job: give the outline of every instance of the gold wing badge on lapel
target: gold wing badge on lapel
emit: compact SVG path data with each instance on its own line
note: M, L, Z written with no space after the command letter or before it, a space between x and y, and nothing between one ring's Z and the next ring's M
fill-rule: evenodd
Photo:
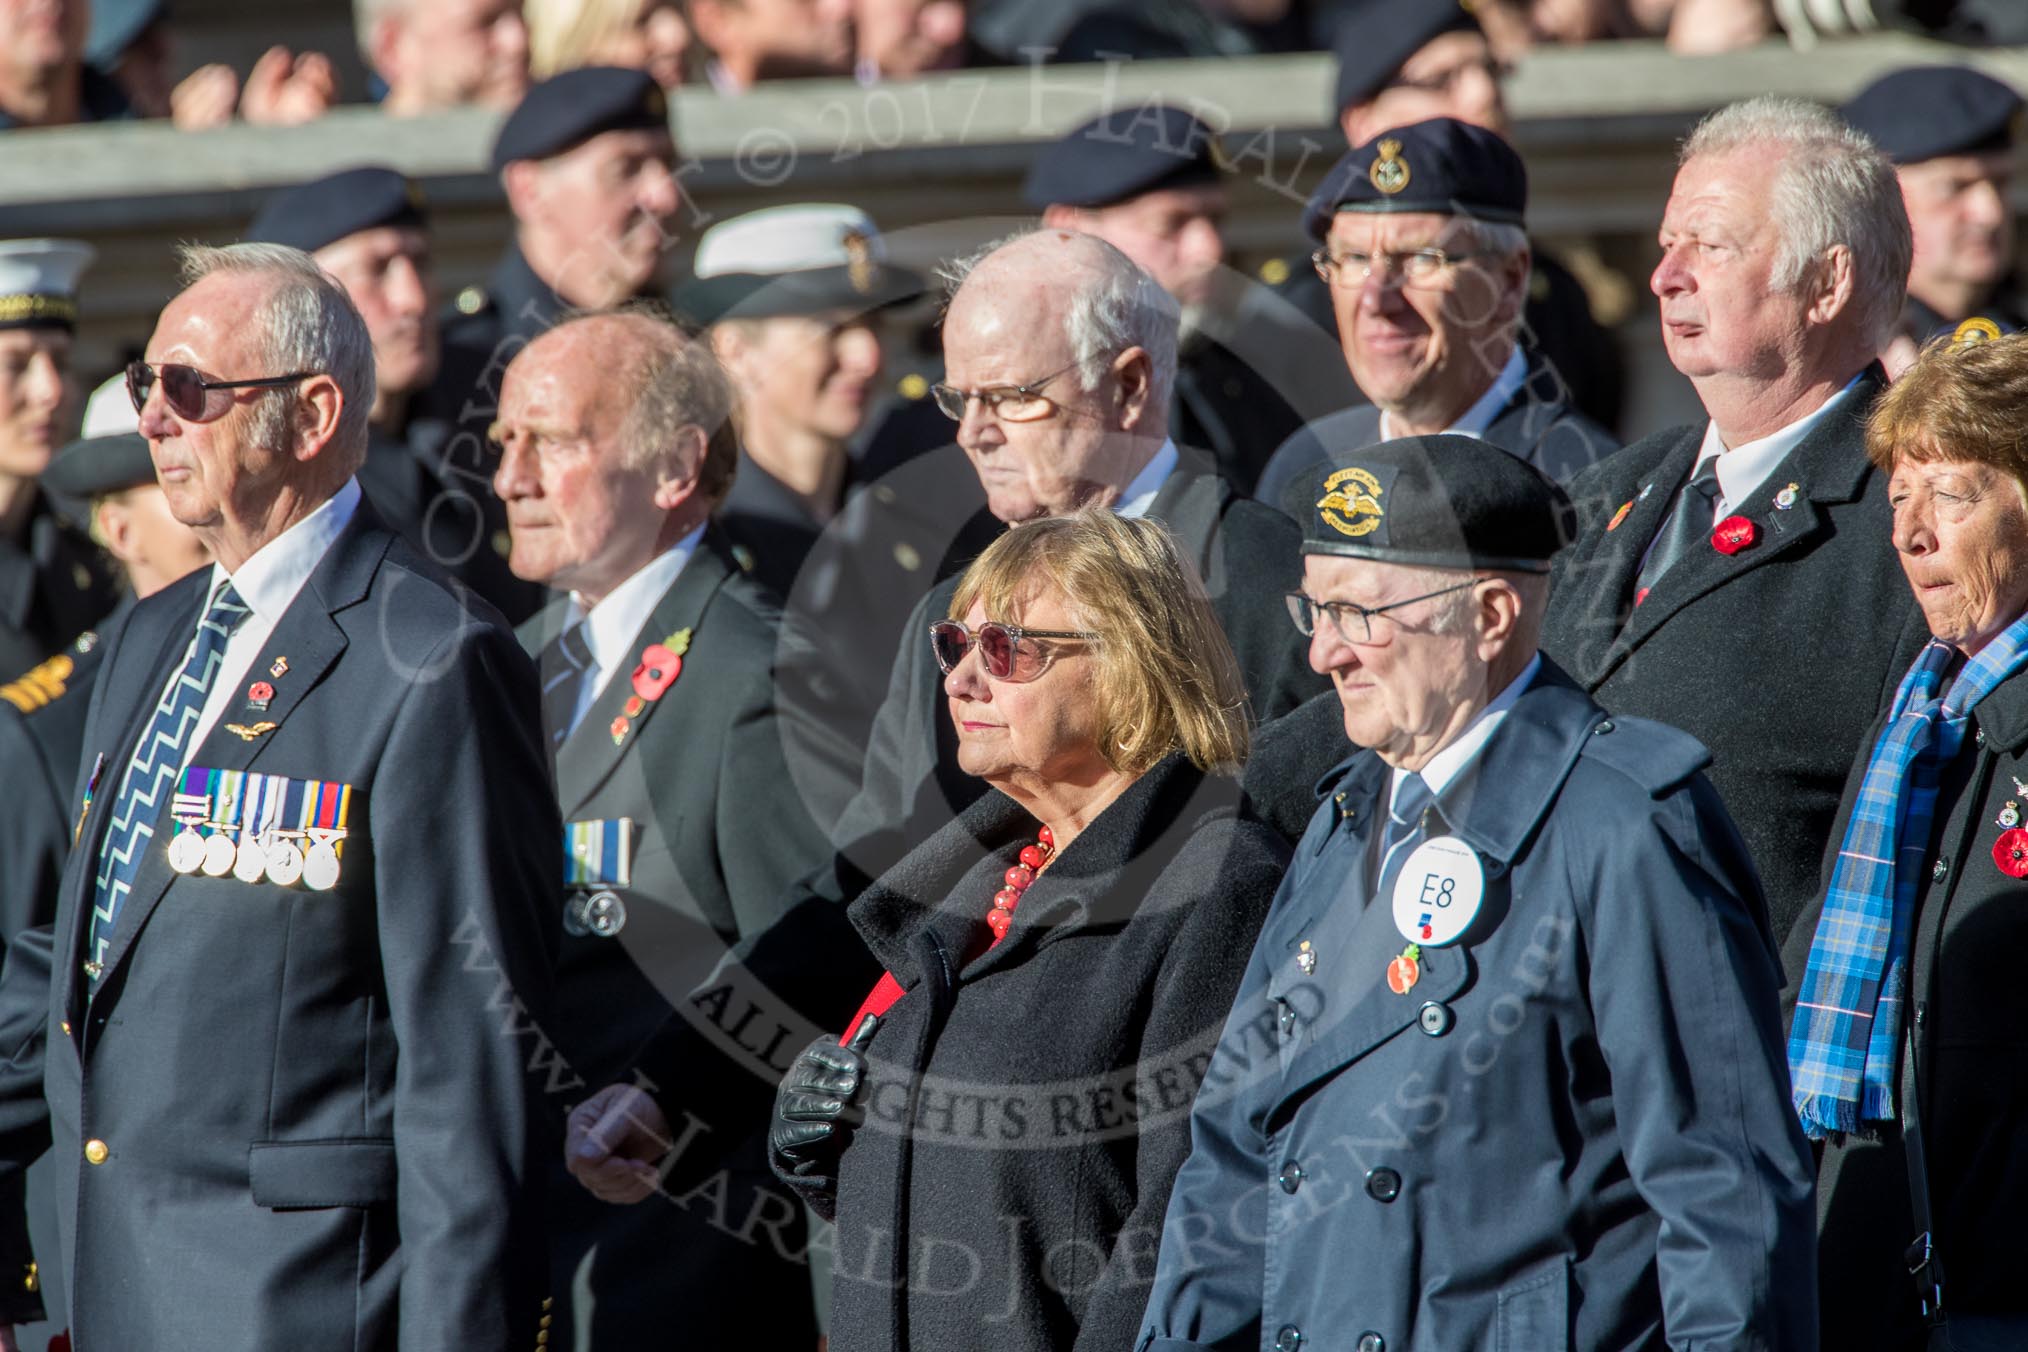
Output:
M279 726L276 722L262 721L249 726L235 723L224 724L226 730L244 741L250 742L275 730Z

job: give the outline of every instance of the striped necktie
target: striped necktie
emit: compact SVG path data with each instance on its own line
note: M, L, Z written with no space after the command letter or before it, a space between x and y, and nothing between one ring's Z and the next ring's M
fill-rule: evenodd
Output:
M592 666L593 658L584 632L586 623L582 620L563 631L542 655L539 665L542 679L542 715L553 753L559 750L574 726L584 681Z
M229 580L221 583L201 621L181 670L164 691L126 769L101 848L95 883L86 974L97 979L122 905L138 873L174 778L192 749L193 734L232 635L250 613Z
M1375 897L1385 903L1391 899L1391 884L1410 851L1408 847L1420 835L1424 813L1435 805L1435 797L1420 773L1411 773L1405 776L1389 808L1389 818L1383 834L1380 863L1376 873Z

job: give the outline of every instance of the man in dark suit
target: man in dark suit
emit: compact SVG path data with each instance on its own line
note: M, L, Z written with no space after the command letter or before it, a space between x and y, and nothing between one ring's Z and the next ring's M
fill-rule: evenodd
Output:
M619 313L570 320L530 343L507 369L496 436L503 450L496 483L514 533L510 563L521 576L568 593L523 628L543 674L545 719L566 828L564 874L552 877L550 915L562 938L553 1037L579 1090L668 1076L642 1064L642 1051L679 1009L693 1022L729 1029L739 1011L689 999L730 947L768 927L791 883L828 854L826 838L804 810L784 760L772 679L780 611L774 598L740 569L710 514L732 481L737 455L729 386L707 346L644 314ZM770 1337L785 1346L815 1343L800 1207L769 1175L764 1154L772 1055L785 1057L815 1032L799 1021L779 1034L771 1022L726 1032L734 1047L702 1044L692 1053L750 1081L749 1092L664 1100L679 1146L661 1195L628 1207L650 1180L588 1171L589 1192L551 1161L552 1347L600 1350L733 1346L765 1309ZM597 1130L611 1094L584 1105L571 1119L574 1140Z
M1 1179L53 1146L71 1282L71 1328L80 1348L523 1348L535 1342L543 1278L540 1105L523 1069L550 1002L547 911L559 824L544 782L534 672L503 622L378 524L356 487L373 387L371 346L357 310L305 254L273 245L187 250L188 289L169 304L130 379L170 510L208 545L216 562L141 603L109 633L73 795L75 836L52 929L30 931L10 954L5 1026L40 995L43 1031L0 1074ZM37 946L41 967L12 961ZM277 311L310 321L283 329Z
M1756 99L1713 113L1687 143L1660 231L1664 255L1653 276L1669 358L1694 384L1710 421L1655 433L1579 477L1572 489L1581 517L1579 537L1559 560L1543 647L1610 711L1673 721L1713 750L1712 777L1760 867L1778 943L1818 887L1819 862L1847 772L1881 701L1892 694L1927 634L1890 547L1886 477L1867 461L1861 427L1883 381L1874 357L1900 312L1911 238L1892 168L1869 141L1820 108L1791 100ZM1776 206L1800 193L1817 204L1828 231L1810 235Z
M532 87L500 127L491 158L515 222L514 237L486 283L461 290L442 320L443 363L430 400L453 425L437 459L439 477L477 491L497 467L485 435L497 409L503 370L521 348L572 309L594 309L652 294L680 201L666 95L645 71L588 66L562 73ZM509 613L518 622L540 604L532 600ZM491 527L504 530L504 519L492 502Z
M1260 500L1280 506L1283 488L1326 458L1326 446L1359 446L1398 437L1452 431L1485 438L1562 483L1619 447L1613 435L1573 408L1560 374L1518 339L1531 250L1523 228L1527 179L1520 157L1504 139L1469 123L1439 118L1389 130L1346 154L1311 197L1303 219L1308 234L1321 245L1313 260L1318 275L1328 281L1346 364L1371 403L1350 408L1301 430L1274 454L1255 491Z

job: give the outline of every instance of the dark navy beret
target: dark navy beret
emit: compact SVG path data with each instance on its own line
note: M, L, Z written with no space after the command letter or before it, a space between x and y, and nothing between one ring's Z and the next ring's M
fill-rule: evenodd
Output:
M1367 100L1391 83L1404 65L1420 48L1440 35L1454 31L1483 32L1477 20L1459 0L1353 0L1334 21L1333 48L1338 64L1332 120L1347 107Z
M247 229L246 241L281 244L312 252L360 231L387 226L427 226L422 190L399 172L385 167L362 167L340 172L280 191L269 198Z
M1093 208L1108 206L1153 190L1216 180L1225 164L1212 128L1183 109L1158 103L1112 111L1089 121L1043 150L1034 160L1023 186L1023 200L1036 211L1054 205Z
M2011 86L1969 67L1949 65L1904 68L1876 79L1839 110L1848 123L1869 136L1894 163L1906 164L1946 155L2009 149L2018 131L2014 122L2024 100Z
M1368 446L1326 447L1327 457L1292 481L1284 495L1285 509L1304 526L1303 553L1336 555L1416 566L1547 573L1552 556L1574 536L1575 513L1564 491L1528 463L1486 441L1457 433L1396 439Z
M1445 117L1387 131L1342 156L1306 204L1303 223L1312 240L1323 242L1338 212L1429 212L1518 225L1524 221L1527 198L1526 170L1518 154L1502 136L1477 126Z
M84 500L157 481L147 439L137 432L82 438L61 447L40 479L52 492Z
M135 41L155 22L167 16L167 0L91 0L91 22L84 55L87 63L108 71Z
M618 130L669 129L667 97L652 77L642 70L613 67L585 67L565 71L532 86L504 121L494 145L491 162L496 173L515 160L549 158L601 133Z

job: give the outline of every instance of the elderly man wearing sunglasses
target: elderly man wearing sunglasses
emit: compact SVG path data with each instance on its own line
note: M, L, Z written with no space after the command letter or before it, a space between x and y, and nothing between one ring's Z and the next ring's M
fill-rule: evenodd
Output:
M545 1276L539 1213L541 1108L524 1074L527 1046L505 1029L547 1022L558 823L540 740L535 673L504 621L382 526L357 486L375 383L366 324L338 284L301 251L271 244L186 249L187 289L170 302L128 384L169 511L207 546L215 562L142 600L107 629L73 802L76 843L59 885L54 927L29 931L11 951L0 1026L47 1026L0 1076L0 1196L41 1143L53 1143L62 1233L73 1248L70 1324L81 1346L446 1347L505 1349L534 1343Z

